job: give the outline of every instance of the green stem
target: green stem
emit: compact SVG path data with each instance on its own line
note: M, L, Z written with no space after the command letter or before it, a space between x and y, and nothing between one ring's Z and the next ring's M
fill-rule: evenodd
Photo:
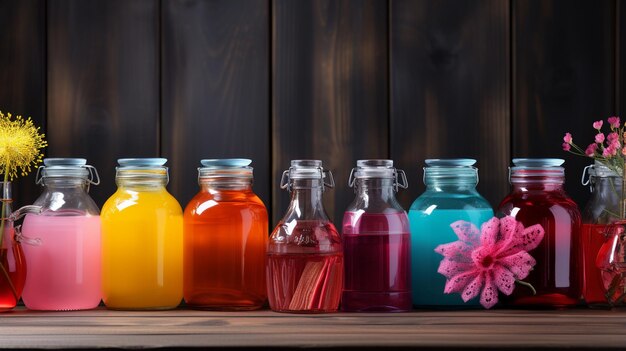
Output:
M530 283L519 280L516 280L516 284L517 283L524 286L528 288L532 291L533 295L536 295L537 293L534 287Z

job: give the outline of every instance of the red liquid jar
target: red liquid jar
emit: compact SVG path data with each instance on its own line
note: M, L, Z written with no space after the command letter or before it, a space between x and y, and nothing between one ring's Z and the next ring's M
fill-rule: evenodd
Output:
M270 236L267 254L267 283L270 308L278 312L305 313L321 313L338 311L343 283L343 252L341 239L335 227L329 219L322 202L322 197L325 187L334 187L332 172L323 170L321 160L292 160L290 169L284 172L281 181L281 188L286 189L291 193L291 201L286 213Z
M607 226L619 220L620 209L619 204L622 188L622 179L617 173L597 161L592 165L586 167L582 177L583 185L590 187L591 196L584 209L582 215L583 221L581 235L582 256L583 264L582 278L583 286L583 296L586 303L591 306L607 306L608 302L601 272L596 263L599 252L606 239Z
M508 300L513 305L557 308L577 305L581 299L581 255L580 244L581 216L577 206L569 197L563 188L564 178L563 159L536 158L538 159L514 159L510 172L511 193L500 203L498 214L513 216L526 227L539 223L545 231L544 238L538 247L528 253L535 258L537 263L525 281L533 285L537 292L534 296L531 290L519 285Z
M342 310L352 312L402 312L411 310L410 231L407 214L396 200L395 193L399 187L407 188L406 177L403 171L394 169L392 160L359 160L350 177L349 185L355 189L356 197L344 214L342 236L344 247L345 271L345 281L341 302Z

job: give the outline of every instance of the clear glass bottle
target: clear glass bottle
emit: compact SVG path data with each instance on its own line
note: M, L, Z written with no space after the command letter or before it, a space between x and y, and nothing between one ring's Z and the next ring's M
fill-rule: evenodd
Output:
M392 160L358 160L357 167L352 170L348 185L355 188L356 197L344 213L342 235L344 248L345 282L341 301L342 311L369 312L394 312L409 311L412 307L411 297L410 250L410 229L407 215L396 199L395 194L399 187L407 188L406 176L403 171L394 169Z
M201 161L202 167L198 168L200 190L187 206L184 213L184 296L186 304L195 308L226 310L251 310L261 308L267 300L265 269L266 248L268 240L268 218L266 208L258 196L252 191L253 173L250 159L215 159Z
M291 194L291 201L285 215L271 234L268 247L267 274L268 297L271 309L280 312L312 313L333 312L338 309L343 283L343 253L341 239L335 227L329 219L322 203L322 195L325 187L334 187L332 173L323 169L321 160L292 160L290 169L283 172L280 188L287 189Z
M168 160L161 158L138 158L136 159L119 159L116 174L117 191L107 200L102 209L102 285L103 301L108 308L129 310L170 309L177 307L183 298L183 219L181 207L177 201L166 189L169 178L167 169L164 165Z
M41 214L27 214L21 231L25 239L23 248L27 263L27 278L22 297L27 308L38 310L76 310L91 309L97 307L101 299L101 224L98 207L88 193L90 185L96 185L100 182L96 168L87 164L85 159L77 158L46 158L37 173L36 183L43 186L43 192L33 205L41 207Z
M597 160L593 165L587 166L583 173L582 182L584 186L590 186L591 196L582 213L582 221L581 240L583 260L583 297L588 305L604 305L608 303L606 296L606 290L603 283L600 270L596 264L598 254L605 241L605 234L608 225L621 219L619 206L622 188L622 177Z
M26 261L23 253L22 246L18 240L14 225L14 213L12 213L12 182L0 182L0 205L2 209L0 220L2 223L0 233L0 312L11 310L16 306L20 299L25 284L26 274Z
M510 168L510 182L513 190L501 203L498 211L500 215L513 216L526 227L539 223L545 231L544 237L539 246L528 253L536 260L536 264L525 281L533 285L536 293L519 286L507 300L516 305L554 307L566 307L578 304L581 297L581 276L580 243L581 215L577 206L566 193L563 187L565 177L562 159L540 158L530 158L513 159L514 166Z
M481 224L493 217L493 211L489 203L477 192L476 187L478 183L478 169L473 166L477 160L469 159L427 159L424 175L425 192L416 199L410 208L409 217L411 231L412 259L412 278L413 304L422 307L428 307L471 306L478 305L478 298L465 304L459 294L444 294L446 278L438 272L438 268L443 257L434 251L437 246L459 240L450 226L453 222L460 220L471 222L480 228Z

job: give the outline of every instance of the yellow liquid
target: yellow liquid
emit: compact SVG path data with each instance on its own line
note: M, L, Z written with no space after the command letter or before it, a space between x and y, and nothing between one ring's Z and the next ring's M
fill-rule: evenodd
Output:
M101 212L102 228L102 285L103 301L108 308L117 309L166 309L175 308L181 302L183 289L182 209L174 197L168 193L164 187L148 190L120 187L106 202Z

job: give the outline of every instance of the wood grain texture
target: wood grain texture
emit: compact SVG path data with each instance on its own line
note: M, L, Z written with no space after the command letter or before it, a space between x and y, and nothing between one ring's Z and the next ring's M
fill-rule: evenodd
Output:
M30 116L35 124L45 133L46 107L45 66L45 7L37 0L0 0L0 111L5 113L10 112L14 115ZM40 189L34 185L35 170L27 177L21 177L16 180L13 187L14 206L15 210L20 206L32 203L40 195Z
M232 347L248 348L255 347L307 348L320 347L337 349L348 347L363 349L380 347L400 349L449 348L459 349L476 348L515 349L623 349L626 345L626 337L623 326L626 321L626 314L622 311L577 310L557 311L519 311L499 310L489 311L417 312L392 314L345 314L306 315L280 314L267 311L232 313L185 310L138 312L121 312L102 310L71 312L34 312L18 308L15 312L2 313L2 327L0 331L0 342L3 348L83 348Z
M282 171L289 168L291 159L322 159L324 168L333 171L337 188L324 193L326 209L335 224L340 224L345 210L354 197L354 192L346 186L351 168L355 167L357 158L388 158L388 120L387 31L388 19L387 2L378 0L306 0L302 1L276 0L273 4L273 141L273 160L272 177L274 224L282 217L289 201L289 195L278 187Z
M579 184L583 167L591 163L589 159L567 154L561 148L564 132L571 132L576 143L584 148L593 141L594 131L592 127L593 121L606 118L614 114L614 47L615 1L574 0L533 0L514 2L514 33L515 41L513 133L513 157L557 157L566 159L566 190L581 207L586 203L590 191Z
M91 195L100 207L115 190L115 168L117 159L123 157L158 157L159 86L158 45L159 21L159 8L157 0L132 0L88 1L56 0L48 2L48 136L50 145L48 155L52 157L83 157L98 169L102 181L101 185L92 187Z
M407 208L424 189L422 168L426 158L476 158L480 177L479 192L495 206L508 192L507 168L510 157L510 101L509 2L497 0L464 1L394 0L391 4L391 155L406 171L409 179L409 190L400 193L401 204Z
M270 203L270 73L270 34L269 1L230 0L206 1L175 0L163 2L162 61L163 84L162 93L163 116L161 129L163 154L171 160L171 190L183 206L198 192L197 171L201 159L234 157L252 159L255 179L254 190L269 207Z

